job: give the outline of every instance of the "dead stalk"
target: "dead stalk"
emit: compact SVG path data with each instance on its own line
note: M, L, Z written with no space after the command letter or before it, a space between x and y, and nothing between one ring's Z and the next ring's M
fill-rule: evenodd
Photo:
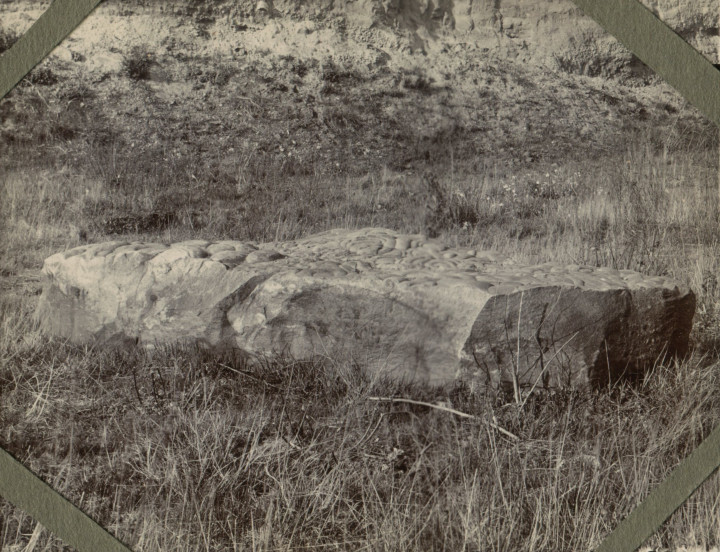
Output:
M524 292L521 291L518 315L517 330L517 341L516 358L512 376L514 399L517 404L521 404L522 401L519 383L520 357L520 340L521 330L520 325L521 321Z
M411 404L427 407L447 412L464 418L478 420L476 416L469 414L447 407L440 405L410 399L386 397L367 397L368 400L383 402L395 402ZM501 427L495 423L483 420L487 425L514 440L519 440L519 437Z

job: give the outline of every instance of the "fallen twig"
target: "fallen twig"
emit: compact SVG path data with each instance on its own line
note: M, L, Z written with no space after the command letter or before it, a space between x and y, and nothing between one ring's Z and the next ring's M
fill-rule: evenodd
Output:
M432 408L443 411L448 412L461 417L471 419L480 419L476 416L469 414L444 406L420 401L402 398L378 397L367 397L368 400L383 402L396 402L412 404ZM488 425L508 437L514 440L520 440L517 436L494 423L486 420L482 420Z
M250 98L249 97L241 96L235 96L236 99L244 100L247 101L255 106L259 108L261 108L261 106Z

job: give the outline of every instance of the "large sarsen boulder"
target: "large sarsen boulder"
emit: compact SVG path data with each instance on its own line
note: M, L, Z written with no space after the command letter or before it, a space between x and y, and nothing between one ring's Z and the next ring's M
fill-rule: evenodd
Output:
M522 385L554 385L561 381L581 385L602 383L626 373L637 374L664 355L685 354L695 306L694 293L665 277L645 277L637 272L556 264L520 265L491 252L446 247L438 241L371 227L363 230L334 230L295 241L267 244L227 241L214 242L195 240L172 244L112 242L78 247L49 257L44 263L44 287L36 315L44 332L79 342L132 341L147 346L189 341L213 348L237 348L250 353L268 354L279 353L301 358L319 354L352 358L369 368L439 383L464 378L476 384L518 382Z

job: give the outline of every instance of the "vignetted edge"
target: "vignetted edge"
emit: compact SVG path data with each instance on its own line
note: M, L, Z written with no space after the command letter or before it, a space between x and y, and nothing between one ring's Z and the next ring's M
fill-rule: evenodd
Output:
M0 495L10 502L30 515L65 543L81 551L96 552L132 552L128 548L78 508L44 482L2 448L0 448Z
M0 56L0 100L4 97L27 73L47 56L57 45L81 23L102 0L53 0L48 8L23 36L19 38L15 44Z
M591 17L702 112L711 121L720 128L720 71L706 58L677 34L638 0L572 0L587 15Z
M633 552L662 525L716 469L720 461L720 426L717 426L706 439L683 460L667 478L650 493L646 499L629 514L602 543L595 552Z
M720 71L713 64L678 35L638 0L572 0L585 14L591 17L671 85L720 129ZM705 440L658 486L601 543L595 552L633 552L663 524L720 465L720 426L717 426Z
M578 6L663 78L720 128L720 71L637 0L573 0ZM22 509L64 541L82 551L103 550L125 552L130 551L99 525L55 491L0 447L0 495ZM601 544L596 552L633 552L720 466L720 425L616 528ZM102 0L54 0L38 20L10 49L0 56L0 99L6 95L19 81L85 19Z

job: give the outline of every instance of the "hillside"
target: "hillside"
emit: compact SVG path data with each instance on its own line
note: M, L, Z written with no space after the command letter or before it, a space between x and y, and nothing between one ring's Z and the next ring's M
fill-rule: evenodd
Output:
M405 170L429 160L435 166L462 160L477 168L484 164L556 161L569 155L581 159L621 148L633 131L652 132L665 147L679 136L707 131L707 123L677 95L570 2L439 2L280 2L271 5L246 2L105 2L0 106L2 150L21 142L34 142L55 134L71 141L89 132L87 123L99 125L121 153L131 147L184 149L184 144L212 135L206 146L225 158L263 157L291 172L342 171L356 174L382 167ZM662 16L710 58L718 51L717 1L707 0L684 10L669 2L652 3ZM42 12L43 4L22 1L0 3L3 32L10 37L23 31ZM24 124L31 112L41 120L30 128Z

